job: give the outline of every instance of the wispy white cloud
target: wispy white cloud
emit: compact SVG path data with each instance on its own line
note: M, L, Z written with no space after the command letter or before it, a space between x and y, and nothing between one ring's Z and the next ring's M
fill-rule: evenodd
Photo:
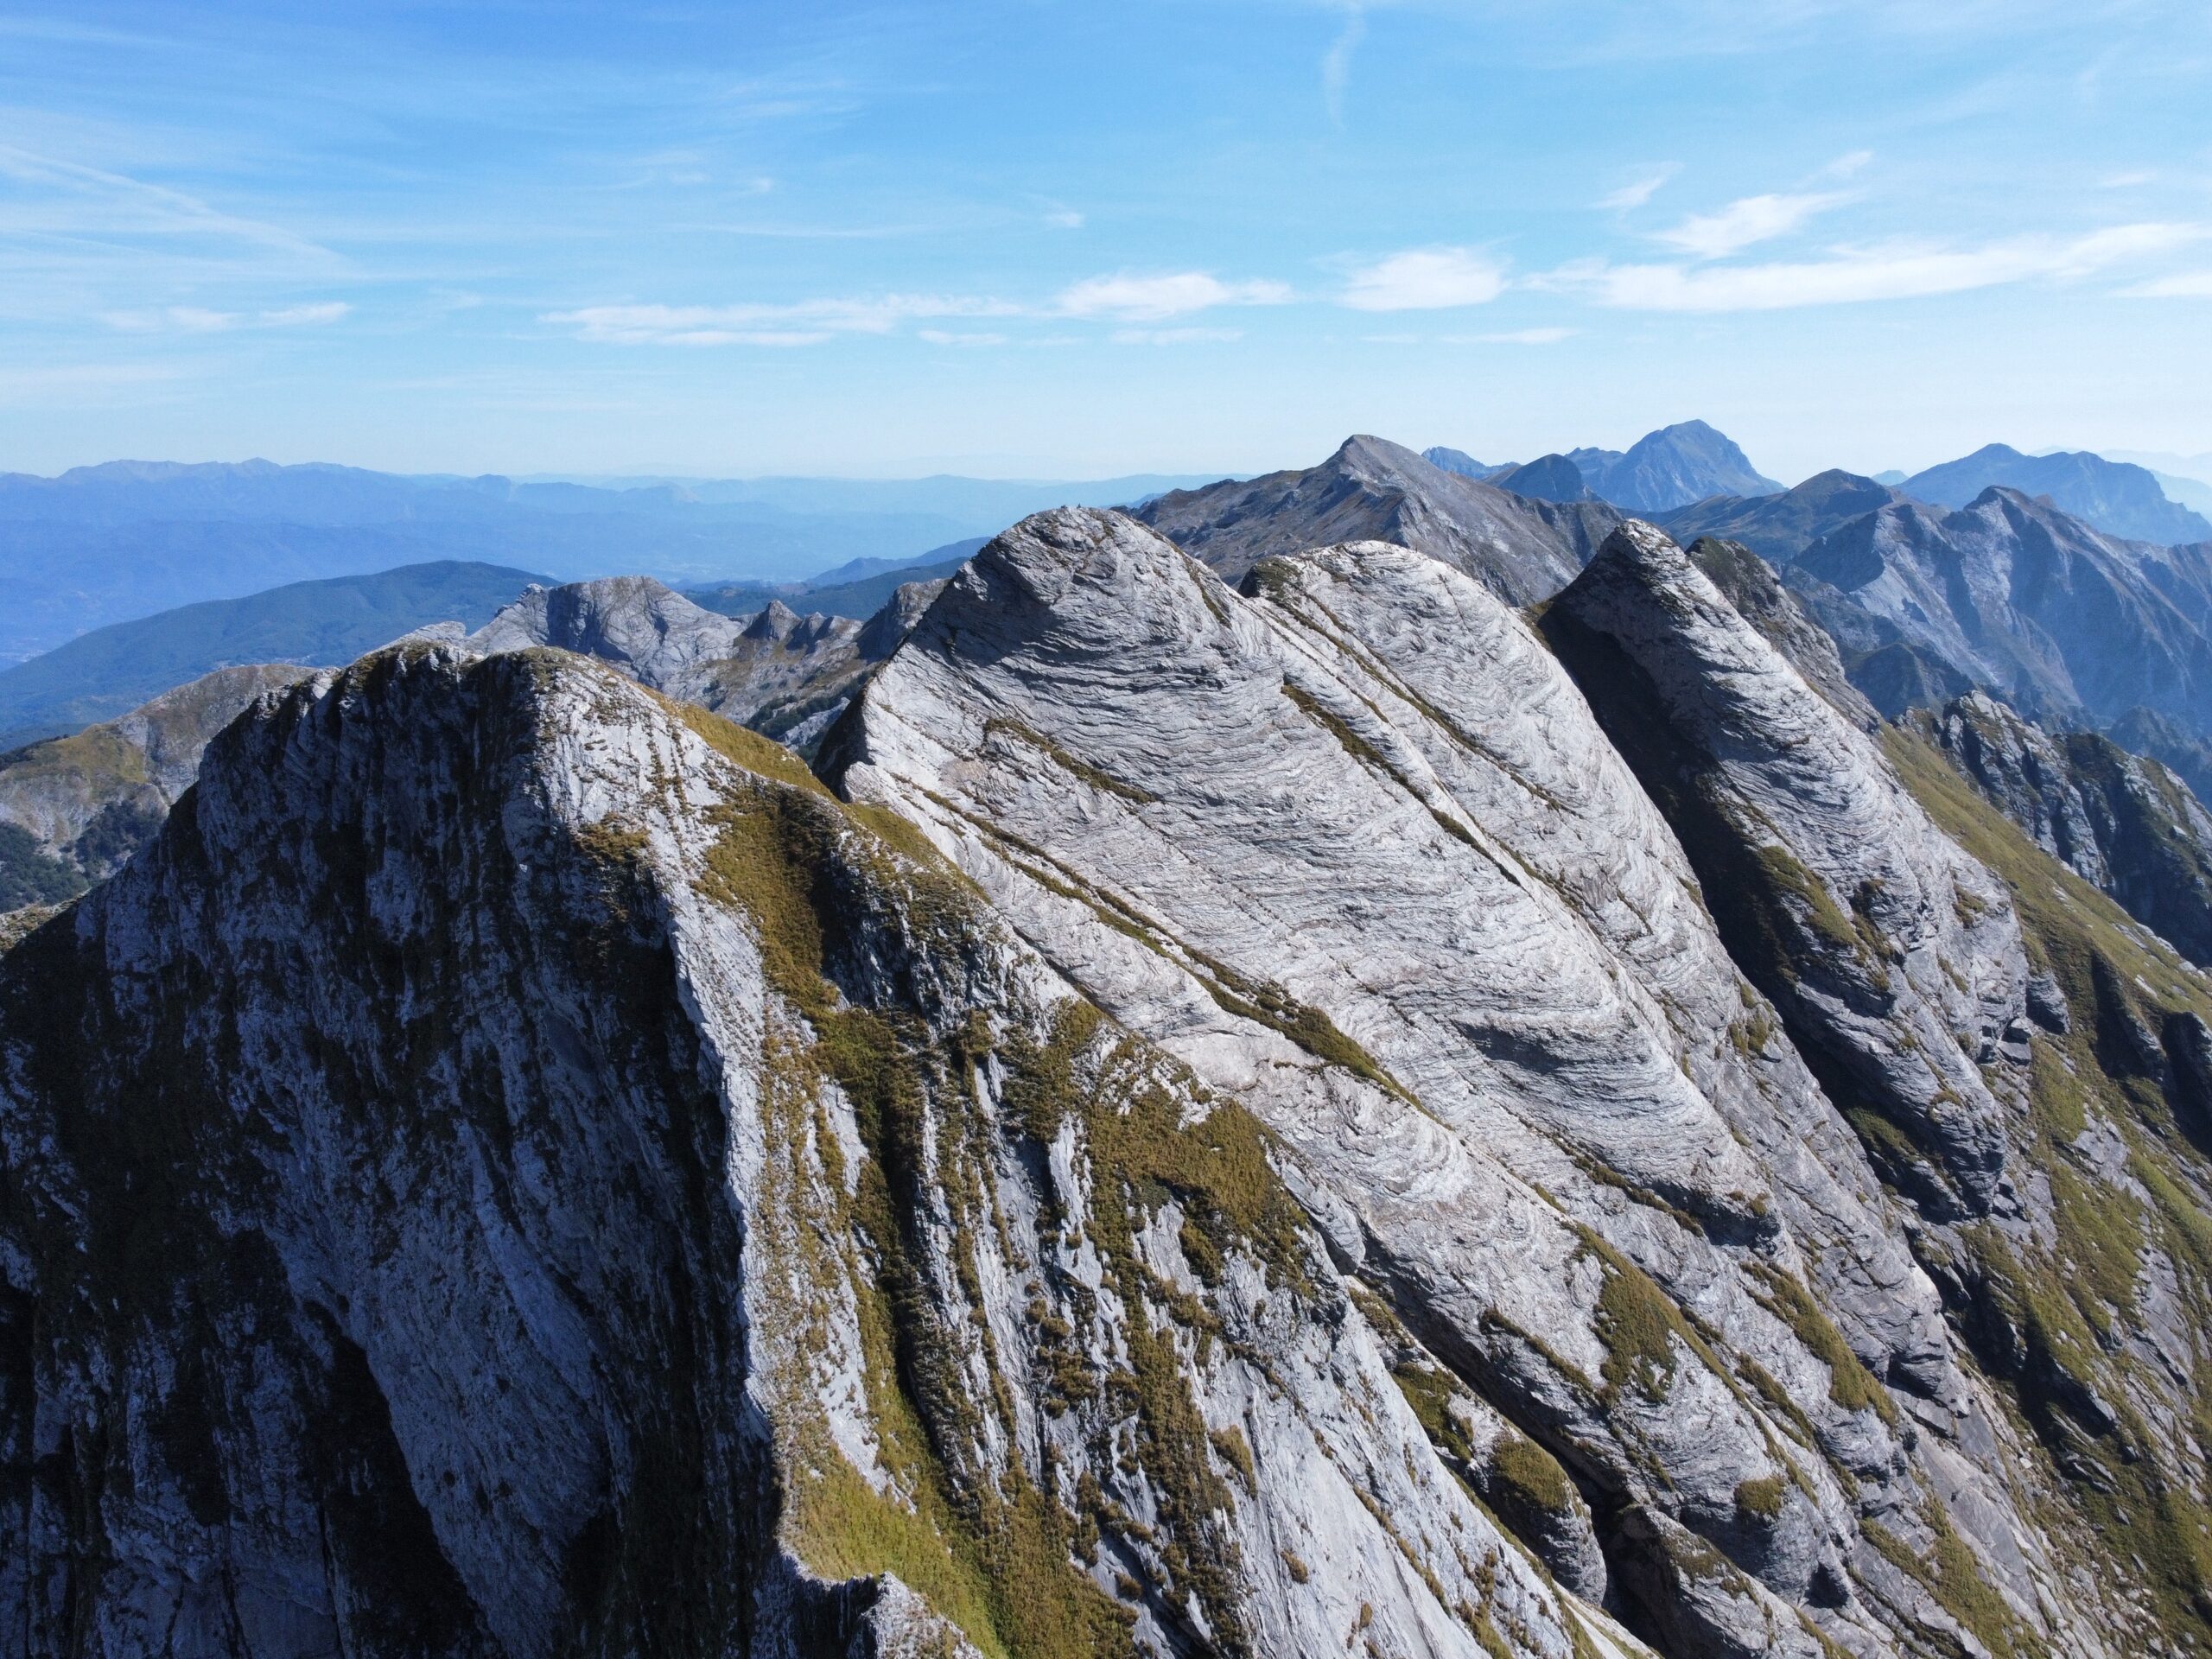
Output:
M1083 228L1086 221L1084 213L1065 207L1056 207L1045 213L1045 224L1053 228L1074 230Z
M344 302L315 302L256 311L226 311L195 306L173 306L149 310L126 310L106 313L104 319L112 328L129 333L157 333L215 334L246 329L288 328L336 322L351 314L353 308Z
M1364 9L1357 3L1350 7L1343 27L1321 60L1321 75L1325 105L1332 123L1342 125L1344 101L1348 85L1352 58L1366 31Z
M1821 171L1821 176L1840 180L1853 177L1874 160L1874 151L1862 149L1846 153L1830 162Z
M0 143L0 176L24 188L0 213L0 230L50 235L198 238L247 244L264 250L318 261L331 261L336 257L315 243L271 223L223 212L192 194L110 171Z
M2130 297L2212 299L2212 269L2176 274L2136 285L2122 291Z
M1224 282L1206 272L1188 271L1150 276L1124 273L1092 277L1072 284L1060 294L1055 309L1065 316L1134 322L1160 321L1219 307L1281 304L1292 300L1292 291L1282 283L1268 281Z
M1484 252L1465 247L1405 251L1351 272L1339 302L1351 309L1375 312L1448 308L1488 303L1505 289L1503 267Z
M1126 328L1115 331L1110 337L1114 343L1128 345L1163 346L1190 343L1232 341L1243 338L1241 330L1198 327L1183 327L1166 329L1145 329Z
M999 333L950 331L933 328L924 328L917 331L917 338L929 344L956 347L976 348L1001 346L1008 343L1009 336Z
M907 321L1017 315L1020 308L993 300L958 296L892 296L872 299L820 299L786 303L741 303L718 306L604 305L541 315L541 323L573 329L580 339L600 343L695 346L744 346L787 347L819 344L839 334L885 334Z
M1656 232L1654 238L1702 259L1720 259L1742 249L1789 233L1816 214L1847 199L1839 193L1764 194L1741 199L1714 213L1691 216L1670 229Z
M350 314L353 308L344 302L319 302L260 311L256 317L258 326L280 327L317 325L340 321Z
M1840 250L1820 260L1738 265L1641 264L1615 264L1594 258L1564 265L1531 285L1584 291L1602 305L1621 308L1687 312L1766 310L1937 296L2038 279L2077 279L2207 238L2212 227L2189 224L2149 223L2116 226L2074 238L2024 238L1961 251L1903 245Z
M1669 162L1650 168L1631 181L1600 198L1595 205L1600 209L1610 211L1627 211L1645 206L1661 188L1681 171L1680 163Z
M1577 330L1562 327L1539 327L1515 330L1471 334L1457 334L1440 337L1446 344L1542 346L1554 344L1573 336Z

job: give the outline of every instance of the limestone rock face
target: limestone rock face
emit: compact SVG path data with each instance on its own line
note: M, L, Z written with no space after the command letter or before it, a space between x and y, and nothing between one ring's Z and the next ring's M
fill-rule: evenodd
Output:
M1337 1652L1351 1632L1393 1654L1632 1656L1648 1649L1537 1573L1440 1459L1389 1365L1404 1341L1380 1303L1345 1281L1272 1165L1269 1138L1243 1104L1079 997L896 818L841 806L775 745L569 654L410 645L253 708L210 748L195 788L127 870L0 958L0 1651L27 1654L849 1655Z
M201 753L213 736L258 696L308 677L310 671L285 664L221 669L154 699L118 719L0 757L0 825L15 825L30 843L17 855L22 864L36 860L53 868L21 873L43 876L56 891L40 896L64 897L109 875L155 831L174 802L194 780Z
M2006 1108L1982 1069L2008 1046L2024 1059L2026 963L2017 922L2001 884L1941 832L1893 774L1873 741L1824 700L1662 532L1631 520L1546 614L1547 628L1622 750L1680 829L1738 957L1782 1007L1795 1033L1936 1157L1955 1199L1976 1212L2000 1201Z
M1400 1370L1434 1439L1475 1481L1497 1489L1498 1419L1573 1479L1577 1498L1522 1525L1561 1578L1595 1583L1573 1522L1585 1508L1617 1602L1679 1652L1906 1652L1905 1620L1948 1617L1864 1537L1866 1516L1916 1516L1923 1488L1941 1489L2021 1617L2100 1650L2067 1603L2061 1565L1998 1463L1960 1454L2005 1434L1862 1152L1707 916L1690 861L1569 677L1518 615L1449 564L1393 545L1359 543L1255 563L1241 592L1121 515L1068 510L1027 520L971 561L824 745L823 768L849 798L907 815L982 888L1015 930L1101 1007L1247 1103L1283 1142L1292 1180L1332 1246L1387 1302L1420 1356ZM2003 893L1897 792L1883 808L1910 849L1985 905L1973 928L1949 910L1923 925L1980 990L1911 987L1913 1019L1958 1055L1953 1027L2006 1033L2026 975ZM1864 737L1783 664L1796 697L1816 706L1841 759L1864 762ZM1781 659L1684 562L1761 669Z
M2212 960L2212 817L2185 783L2154 760L2130 753L2104 735L2082 732L2048 733L1986 694L1975 691L1935 711L1916 712L1905 722L1931 742L2038 847L2115 899L2127 912L2200 965Z
M906 583L876 616L865 622L820 614L800 616L778 599L748 618L728 618L704 608L649 577L622 577L531 590L467 640L474 649L493 653L549 645L596 658L655 690L713 710L806 751L842 711L859 681L892 651L925 608L938 583Z
M1604 503L1535 500L1438 467L1412 451L1373 437L1354 436L1319 467L1167 493L1136 510L1135 516L1234 583L1259 559L1363 538L1393 542L1431 555L1475 577L1514 605L1545 599L1573 576L1619 516Z

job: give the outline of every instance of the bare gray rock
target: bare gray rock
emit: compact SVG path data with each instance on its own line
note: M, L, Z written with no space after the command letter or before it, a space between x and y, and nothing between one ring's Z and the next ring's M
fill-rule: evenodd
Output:
M799 615L778 599L748 617L731 618L705 609L649 577L621 577L530 591L467 640L472 648L493 653L550 645L595 658L657 690L714 710L806 753L835 721L862 678L894 650L942 583L903 584L878 614L866 622L822 614Z
M0 823L18 827L73 891L106 878L154 833L177 798L192 784L204 747L219 730L264 694L309 677L313 671L286 664L222 669L162 695L113 721L35 744L0 759Z
M2156 547L2107 537L2047 503L1993 487L1955 512L1901 501L1848 522L1800 553L1787 574L1841 645L1859 685L1892 718L1918 701L1947 701L1974 684L1999 693L2031 718L2057 725L2113 721L2139 706L2174 718L2196 734L2212 729L2212 575L2200 549ZM1902 652L1918 660L1908 672Z

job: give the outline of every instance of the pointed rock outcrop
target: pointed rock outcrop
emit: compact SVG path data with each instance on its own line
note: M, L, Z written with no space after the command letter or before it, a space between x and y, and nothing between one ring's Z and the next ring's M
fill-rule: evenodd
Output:
M802 616L778 599L749 617L731 618L707 610L649 577L622 577L531 591L467 640L474 649L494 652L550 645L595 658L658 691L698 704L806 752L834 722L864 677L895 648L936 589L936 583L906 584L867 622L817 613Z
M1654 527L1630 520L1545 613L1545 629L1606 728L1680 834L1732 953L1780 1007L1802 1046L1832 1069L1850 1104L1866 1103L1913 1138L1938 1166L1948 1199L1979 1212L2003 1201L2006 1112L1981 1070L2007 1049L2024 1059L2026 963L2018 925L2002 885L1940 831L1893 773L1874 741L1811 688L1782 653L1747 622L1687 554Z

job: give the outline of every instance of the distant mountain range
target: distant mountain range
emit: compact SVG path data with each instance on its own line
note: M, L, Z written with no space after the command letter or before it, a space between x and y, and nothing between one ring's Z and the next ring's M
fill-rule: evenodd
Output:
M341 664L415 629L447 620L480 627L528 585L549 580L523 569L469 562L437 562L368 575L288 584L243 598L212 601L92 630L47 653L0 672L0 750L118 716L156 696L220 668L257 664Z
M1757 472L1738 446L1706 423L1695 419L1649 432L1625 452L1589 448L1543 456L1527 463L1487 467L1464 452L1440 446L1423 452L1432 465L1535 499L1560 502L1598 499L1634 513L1662 512L1715 496L1753 496L1780 492L1784 486Z
M1439 446L1423 453L1437 467L1537 499L1564 501L1596 498L1628 511L1649 514L1717 496L1752 496L1779 492L1783 486L1757 472L1737 444L1705 422L1694 420L1652 431L1624 452L1588 447L1541 456L1530 462L1487 465L1457 449Z
M684 596L701 607L728 616L750 615L779 600L803 610L837 617L864 619L875 615L901 586L949 576L988 541L981 536L938 548L911 564L883 560L857 561L809 581L788 583L724 582L683 588Z
M2082 451L2030 456L2003 444L1990 444L1969 455L1908 477L1899 487L1909 496L1940 505L1962 508L1994 486L2035 496L2048 496L2058 507L2109 535L2165 545L2212 539L2212 521L2167 498L2158 478L2145 468Z
M1773 563L1787 564L1814 542L1852 519L1904 499L1899 491L1872 480L1837 469L1820 474L1784 492L1748 498L1724 494L1654 515L1653 520L1686 546L1700 537L1712 536L1744 543Z
M1409 449L1371 436L1357 435L1317 467L1168 493L1140 508L1134 515L1233 582L1267 556L1354 540L1380 540L1420 549L1463 570L1516 604L1548 597L1580 569L1621 516L1600 501L1560 505L1522 496L1436 466Z
M1784 493L1783 486L1758 473L1735 442L1703 422L1692 420L1649 433L1625 452L1582 448L1518 464L1486 464L1461 450L1439 446L1423 453L1433 466L1534 499L1559 502L1596 499L1665 524L1676 533L1735 534L1719 522L1731 513L1767 537L1769 546L1745 537L1769 557L1787 519L1805 513L1810 498L1799 497L1783 514L1761 516L1751 504ZM2088 452L2058 452L2036 456L1994 442L1964 457L1909 475L1893 470L1859 482L1891 488L1936 506L1964 507L1993 485L2050 499L2061 509L2110 536L2168 545L2212 539L2212 485ZM1854 474L1832 469L1797 487L1823 497ZM1682 512L1723 498L1736 503L1725 511L1710 507L1692 519Z
M627 482L611 487L565 480L402 476L333 465L283 466L256 461L201 465L121 461L74 469L54 478L0 474L0 663L23 659L92 627L196 601L244 596L279 584L446 560L491 562L545 570L562 580L639 571L679 582L789 582L857 559L908 564L949 543L984 536L1044 505L1132 502L1205 478L1139 475L1090 481L931 479L897 481L789 479Z

